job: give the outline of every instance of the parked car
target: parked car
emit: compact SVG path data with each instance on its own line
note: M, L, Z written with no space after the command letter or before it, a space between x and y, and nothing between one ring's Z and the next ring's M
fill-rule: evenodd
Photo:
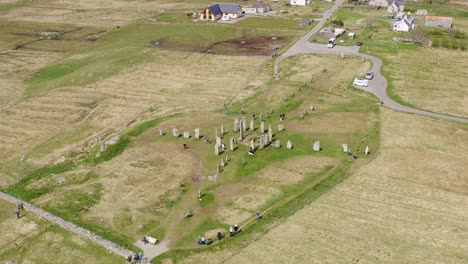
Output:
M353 84L354 86L367 87L368 87L368 80L361 78L355 78Z
M362 46L363 44L363 42L357 42L356 45L358 46Z
M327 45L328 48L333 48L335 46L336 42L335 43L336 39L334 38L330 38Z
M374 74L372 70L368 70L370 71L367 71L365 79L366 78L368 80L372 80L374 76Z
M230 21L230 17L228 16L222 16L221 21Z

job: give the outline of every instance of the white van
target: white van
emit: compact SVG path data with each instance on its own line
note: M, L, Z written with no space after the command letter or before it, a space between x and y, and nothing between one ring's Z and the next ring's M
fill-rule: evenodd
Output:
M327 48L328 47L329 48L333 48L335 45L335 40L337 39L333 38L330 38L328 42Z
M364 87L368 87L368 80L360 78L355 78L353 82L353 85L356 86Z

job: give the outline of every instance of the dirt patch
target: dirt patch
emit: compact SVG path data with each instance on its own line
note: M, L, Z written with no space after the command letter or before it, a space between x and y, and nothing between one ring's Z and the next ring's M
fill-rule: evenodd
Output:
M233 40L229 40L216 43L207 47L201 47L185 46L181 44L172 44L162 39L154 40L150 42L151 45L163 49L178 51L185 51L189 50L195 52L210 54L227 55L261 56L270 56L273 52L272 47L273 43L286 43L289 39L283 37L255 36L257 37L235 39Z

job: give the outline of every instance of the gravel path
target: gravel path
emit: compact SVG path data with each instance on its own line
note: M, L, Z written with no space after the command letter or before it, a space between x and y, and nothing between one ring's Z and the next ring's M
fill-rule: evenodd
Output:
M44 218L49 221L54 223L69 231L86 237L97 244L112 252L125 258L126 258L130 255L134 255L135 253L124 248L112 242L107 240L92 232L76 225L70 222L64 220L47 212L28 203L7 194L0 191L0 199L1 199L16 205L22 201L25 209L26 210Z
M399 104L388 96L386 92L387 86L387 80L381 75L380 71L382 67L382 62L379 58L365 54L359 53L359 47L355 46L336 46L333 48L327 48L326 45L307 42L311 36L318 32L326 21L332 14L345 0L337 0L333 7L326 11L324 13L323 17L317 25L308 33L292 46L286 52L276 59L274 66L274 72L277 79L279 78L278 71L278 64L286 58L297 55L304 54L314 54L337 55L343 54L350 56L357 56L365 58L373 62L374 79L369 82L369 87L356 87L373 94L377 97L389 108L399 111L434 117L457 122L468 123L468 119L416 109Z

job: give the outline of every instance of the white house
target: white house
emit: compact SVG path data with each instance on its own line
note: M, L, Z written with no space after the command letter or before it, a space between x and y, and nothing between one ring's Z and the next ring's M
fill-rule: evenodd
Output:
M290 4L293 6L305 6L310 4L310 1L308 0L290 0Z
M412 16L410 14L406 14L406 13L402 15L401 19L397 21L392 25L392 29L395 31L404 32L408 32L413 29L415 28L414 20Z
M214 21L223 18L229 19L234 18L234 19L238 18L242 16L242 11L240 5L236 4L217 3L213 3L203 11L200 16L200 20L209 20Z
M370 0L369 2L369 6L378 6L385 7L387 8L387 12L394 13L396 13L404 11L404 8L405 2L401 0Z
M272 10L270 5L265 3L261 1L258 1L258 2L250 6L246 6L242 8L242 11L246 14L261 14L266 13Z

